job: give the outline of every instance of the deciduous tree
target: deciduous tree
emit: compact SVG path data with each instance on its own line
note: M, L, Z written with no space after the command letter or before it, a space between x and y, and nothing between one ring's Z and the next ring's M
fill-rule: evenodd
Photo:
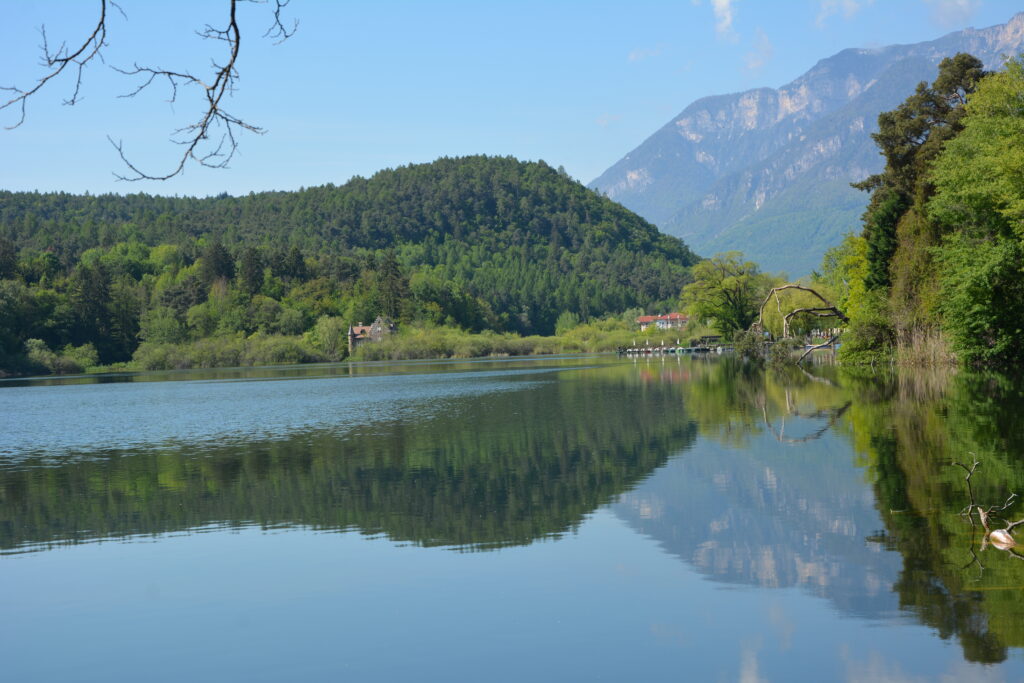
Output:
M756 319L759 304L772 285L771 278L760 272L756 263L743 260L741 252L726 252L694 265L692 273L694 281L682 289L682 300L693 316L701 320L711 320L720 332L730 338L735 332L747 329Z

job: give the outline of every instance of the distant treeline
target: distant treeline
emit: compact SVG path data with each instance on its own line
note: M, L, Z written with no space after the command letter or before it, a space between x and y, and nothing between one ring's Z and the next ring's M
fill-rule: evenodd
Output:
M108 195L102 196L0 192L0 372L69 369L131 360L164 345L227 338L262 363L338 358L344 355L340 330L383 314L402 321L525 334L553 334L559 316L569 312L583 321L634 308L664 307L677 296L697 258L680 240L660 234L653 225L545 164L478 156L382 171L369 179L356 178L345 185L207 199Z

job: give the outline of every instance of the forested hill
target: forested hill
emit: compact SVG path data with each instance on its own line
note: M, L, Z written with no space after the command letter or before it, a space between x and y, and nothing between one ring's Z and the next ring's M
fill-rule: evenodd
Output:
M291 192L251 193L244 197L176 198L141 194L84 196L61 193L16 193L0 191L0 233L21 248L55 252L62 259L74 258L89 248L134 240L145 244L180 243L206 235L229 245L296 246L309 253L339 253L352 248L379 249L415 244L425 246L426 262L432 261L428 248L452 240L497 249L539 244L575 253L589 249L625 248L638 254L655 254L687 265L696 259L680 240L660 234L653 225L617 204L593 192L543 162L521 162L512 158L478 156L453 158L381 171L368 179L357 177L340 186L328 185Z
M0 192L0 348L0 355L19 355L27 339L43 339L51 349L93 343L104 362L129 358L140 342L183 343L218 335L307 333L324 316L350 325L385 314L402 320L525 333L551 333L563 312L586 319L636 308L664 308L676 299L697 257L679 239L661 234L652 224L545 164L474 155L383 171L370 178L290 192L254 193L244 197L174 198L138 194L102 196Z

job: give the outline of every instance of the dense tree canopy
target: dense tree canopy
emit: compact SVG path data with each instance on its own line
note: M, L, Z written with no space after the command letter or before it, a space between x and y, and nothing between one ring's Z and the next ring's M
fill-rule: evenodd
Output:
M736 332L748 329L757 317L758 304L772 285L770 277L759 272L757 264L743 261L740 252L728 252L698 263L693 269L693 282L684 287L682 294L683 303L698 320L710 320L720 332L730 337Z
M351 325L384 314L402 320L525 333L552 334L559 316L568 311L582 320L671 301L689 278L689 268L697 259L680 240L660 234L653 225L544 164L478 156L382 171L370 179L355 178L344 186L204 199L107 195L101 196L0 192L0 360L20 356L28 339L40 339L52 350L92 345L103 363L131 359L139 343L164 344L235 335L293 335L311 331L322 317L335 317Z
M1024 65L1020 58L1009 61L1001 71L985 75L978 61L966 54L942 61L939 74L931 88L922 83L899 109L880 115L880 133L874 137L887 161L884 171L861 184L874 192L864 219L862 263L857 262L856 250L847 249L842 260L825 263L826 278L853 297L851 337L844 351L870 352L864 358L876 359L876 352L893 345L908 358L926 362L948 354L940 349L944 345L966 363L1012 363L1024 360L1024 189ZM919 350L936 347L936 353L922 354ZM923 342L939 339L939 347Z

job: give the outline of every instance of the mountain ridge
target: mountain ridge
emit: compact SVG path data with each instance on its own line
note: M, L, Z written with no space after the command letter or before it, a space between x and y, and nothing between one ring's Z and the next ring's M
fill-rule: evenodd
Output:
M963 51L976 55L991 69L1002 64L1002 58L1024 49L1024 11L1003 24L981 29L968 28L920 43L868 48L847 48L821 60L802 75L777 89L766 87L697 99L588 185L685 241L702 255L738 248L770 270L785 269L800 276L817 266L824 250L838 242L844 232L857 229L867 197L848 186L881 169L882 161L871 140L879 113L899 105L921 80L933 81L939 60ZM834 215L809 212L795 220L792 187L805 192L820 189L836 208ZM821 230L821 223L829 226L809 251L805 237Z

